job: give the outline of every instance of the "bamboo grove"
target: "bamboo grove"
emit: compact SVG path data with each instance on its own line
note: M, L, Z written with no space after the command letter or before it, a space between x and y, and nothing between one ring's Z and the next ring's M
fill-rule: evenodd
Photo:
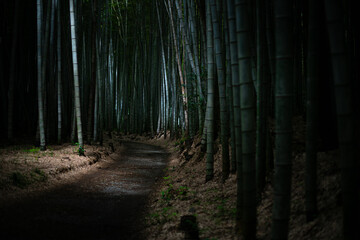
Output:
M292 142L294 116L304 116L306 120L306 215L309 222L317 216L317 152L322 148L339 148L341 153L339 164L342 176L343 228L344 239L358 239L359 211L359 141L359 32L355 1L257 0L145 0L141 1L125 0L45 0L23 1L1 1L0 77L1 81L1 135L10 142L31 136L44 150L49 143L70 141L79 144L79 153L84 153L84 143L90 144L101 143L104 131L157 135L162 133L166 137L193 139L197 135L201 135L206 158L204 165L204 181L211 181L214 176L214 140L219 137L221 144L223 182L231 174L237 174L237 224L245 239L256 239L256 209L267 177L271 177L274 188L274 200L272 222L272 239L287 239L291 204Z

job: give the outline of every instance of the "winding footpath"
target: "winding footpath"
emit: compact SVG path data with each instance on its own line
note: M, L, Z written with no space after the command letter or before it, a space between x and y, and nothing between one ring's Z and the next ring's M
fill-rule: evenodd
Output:
M147 239L139 234L142 229L142 213L147 196L153 188L156 178L160 176L166 164L168 155L162 148L142 143L124 142L124 149L119 159L109 162L99 162L84 176L58 188L29 199L25 199L16 203L7 203L7 206L0 206L0 239L125 239Z

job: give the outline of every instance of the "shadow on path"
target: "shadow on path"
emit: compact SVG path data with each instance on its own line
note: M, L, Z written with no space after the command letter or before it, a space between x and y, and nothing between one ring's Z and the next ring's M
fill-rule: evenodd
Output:
M110 162L99 162L89 173L70 183L28 199L24 199L16 203L8 203L4 206L0 206L0 239L127 239L146 239L139 233L142 228L141 215L147 197L154 185L156 179L161 173L166 164L168 155L162 148L141 143L129 142L124 142L125 148L120 157Z

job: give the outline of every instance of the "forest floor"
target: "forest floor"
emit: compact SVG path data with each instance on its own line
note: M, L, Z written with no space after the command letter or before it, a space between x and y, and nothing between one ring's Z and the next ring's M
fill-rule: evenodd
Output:
M0 209L2 214L0 223L2 232L11 225L11 233L16 232L18 228L33 232L25 224L36 230L48 227L48 232L54 230L50 226L69 224L82 227L72 238L80 235L82 230L88 229L87 237L91 239L111 239L110 231L117 231L115 225L125 225L134 235L118 239L140 239L173 240L185 238L180 226L181 217L188 215L196 216L200 239L241 239L235 230L236 198L236 176L232 173L223 184L221 177L221 146L217 140L215 146L215 175L213 180L205 183L205 154L201 151L200 138L196 137L191 141L165 139L161 136L152 139L136 135L124 136L114 134L112 139L106 138L103 146L85 146L85 157L78 157L75 146L68 144L50 146L46 151L42 152L30 145L0 147ZM291 217L289 239L341 239L341 225L342 221L340 193L340 173L337 165L338 151L319 152L318 157L318 203L319 213L314 221L306 222L304 202L304 173L305 165L304 142L304 122L298 119L294 137ZM261 240L270 239L273 188L269 177L258 208L258 220L257 237ZM134 166L133 161L148 161L150 156L153 162L159 162L152 167L157 169L155 175L149 174L150 177L135 184L131 181L114 184L115 179L121 179L135 175L146 172L149 167L146 163ZM139 201L128 198L122 200L118 197L125 194L126 185L131 192L135 189L145 192ZM110 178L108 184L98 183L101 177ZM35 208L28 211L26 218L22 220L24 208ZM56 216L49 210L54 210L47 202L59 207L55 210ZM113 219L100 219L104 214L113 216ZM79 201L71 207L65 201L75 201ZM164 166L159 163L168 163L165 169L161 170ZM143 219L144 227L137 219ZM144 189L141 185L151 183ZM43 227L28 222L34 221ZM155 190L149 186L155 183ZM60 239L64 236L59 234L56 238ZM46 216L51 220L46 224ZM79 214L87 215L79 218ZM137 223L140 226L130 226ZM161 146L154 149L154 145ZM160 149L167 149L166 153ZM130 209L137 209L135 213ZM124 216L121 211L129 215Z
M107 138L103 146L91 146L85 145L85 156L79 157L76 151L77 147L67 144L59 146L49 146L47 150L43 152L33 146L21 145L0 148L0 239L139 239L143 240L142 231L142 215L147 197L152 190L156 179L161 175L167 162L168 153L162 148L147 144L120 140L118 135L114 134L112 138Z
M178 141L171 144L162 140L157 143L167 148L172 154L164 176L157 185L157 190L152 193L149 200L146 218L147 227L146 232L148 239L160 240L171 239L184 239L184 232L180 229L181 216L191 215L196 216L200 239L214 240L219 239L241 239L235 229L236 201L236 175L232 173L223 184L221 172L221 145L216 140L215 149L215 176L213 180L205 183L205 155L201 150L200 137L196 137L190 146ZM318 152L318 214L316 219L310 222L306 222L305 209L305 183L304 122L299 118L295 120L295 133L293 139L293 156L291 206L291 213L289 239L301 240L306 239L320 239L333 240L342 239L341 231L342 221L340 185L340 172L337 165L338 157L338 151ZM261 201L257 208L257 239L262 240L271 239L272 206L273 190L270 177L261 196Z

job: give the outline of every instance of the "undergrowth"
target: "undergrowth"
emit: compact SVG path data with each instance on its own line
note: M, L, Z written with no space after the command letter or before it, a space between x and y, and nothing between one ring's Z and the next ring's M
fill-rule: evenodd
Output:
M47 174L44 171L37 168L34 169L28 172L21 172L17 171L13 172L10 176L10 180L11 180L13 185L20 188L25 188L34 183L41 182L45 182L48 178Z
M162 190L161 191L161 199L168 203L170 200L179 199L181 200L185 198L189 190L187 186L183 186L175 187L173 183L170 176L163 177L164 181L165 180L166 187Z
M164 177L163 177L166 186L162 189L160 193L161 195L161 204L164 206L158 211L154 212L150 214L149 215L147 219L150 224L162 224L167 222L177 217L179 213L174 207L173 207L171 202L175 200L185 200L190 189L186 186L175 186L170 176L166 176Z

